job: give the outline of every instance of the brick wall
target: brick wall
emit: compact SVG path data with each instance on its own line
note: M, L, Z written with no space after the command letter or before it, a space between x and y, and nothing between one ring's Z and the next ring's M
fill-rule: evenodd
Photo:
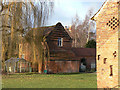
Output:
M118 59L119 61L118 57L119 55L118 48L119 50L118 45L118 28L117 26L114 30L113 27L109 27L112 25L109 26L109 23L111 23L111 18L113 21L113 18L117 18L118 20L118 6L117 2L107 2L107 3L103 8L99 14L96 19L97 37L96 36L97 48L97 53L96 57L97 67L97 84L98 88L112 88L117 85L119 84L118 81L119 80L118 75ZM112 76L111 74L112 72Z
M79 67L80 61L50 61L49 64L48 72L51 73L68 73L79 72Z
M81 59L83 58L87 59L86 60L87 65L86 66L87 70L91 70L91 64L95 63L95 57L79 57L79 60L67 60L69 61L65 60L61 61L62 60L53 60L49 61L48 68L48 72L51 73L70 73L79 72L79 67L81 67Z

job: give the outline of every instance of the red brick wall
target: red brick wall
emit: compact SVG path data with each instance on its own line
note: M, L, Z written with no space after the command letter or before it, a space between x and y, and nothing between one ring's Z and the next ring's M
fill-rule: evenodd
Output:
M48 72L53 73L68 73L79 72L79 65L80 61L50 61L49 63Z
M86 57L87 66L86 66L90 71L91 67L91 63L96 63L95 60L96 60L95 57Z
M78 60L80 61L50 61L48 65L48 72L53 73L70 73L79 72L79 68L81 64L81 59L84 57L82 57ZM89 70L91 70L91 63L95 63L95 57L87 57L85 58L87 63L86 68Z

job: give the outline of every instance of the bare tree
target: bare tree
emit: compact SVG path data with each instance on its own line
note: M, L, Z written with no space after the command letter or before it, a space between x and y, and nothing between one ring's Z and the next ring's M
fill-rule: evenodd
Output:
M90 9L86 15L84 20L80 20L77 14L76 15L72 20L71 33L73 40L73 47L84 47L87 42L89 41L90 37L90 32L93 32L94 28L94 24L96 24L92 21L90 19L92 15L92 11L94 10Z
M19 52L19 48L18 47L21 42L22 44L22 40L21 38L26 35L27 31L28 33L30 29L31 31L31 28L40 27L46 24L46 22L53 9L53 7L54 3L49 0L38 0L38 2L37 3L33 2L6 2L6 0L2 0L1 3L2 8L0 12L2 19L2 24L0 28L2 29L2 58L3 62L5 61L6 53L8 54L7 57L8 55L7 59L11 57L18 57ZM35 35L36 31L32 32L33 36L33 41L31 42L27 42L30 44L32 43L33 49L33 58L34 58L33 62L37 62L39 64L39 68L43 57L41 56L40 56L38 60L36 60L36 52L39 52L42 56L41 52L42 54L43 47L41 43L42 43L43 39L42 31L41 34L40 32L41 36L39 39L39 43L40 41L39 45L36 40L38 39ZM9 43L6 42L9 41ZM41 72L40 69L39 72ZM28 37L30 37L29 35ZM39 46L41 47L38 47ZM9 48L6 48L7 47Z

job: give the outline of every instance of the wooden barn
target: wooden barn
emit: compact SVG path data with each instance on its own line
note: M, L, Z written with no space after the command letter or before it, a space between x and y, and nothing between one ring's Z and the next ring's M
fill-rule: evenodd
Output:
M64 28L61 23L58 23L54 26L49 27L45 27L44 26L43 35L45 42L44 44L47 43L47 47L43 47L45 48L49 48L49 60L47 62L47 68L45 68L46 64L42 65L44 66L44 70L46 69L48 73L70 73L83 71L90 70L95 70L96 66L95 67L95 62L96 50L93 48L73 48L72 45L72 39L68 31L64 29ZM33 58L30 57L32 52L31 47L34 47L32 46L31 46L27 43L26 42L19 45L20 50L19 51L19 57L24 57L26 60L31 61L32 61ZM37 68L37 64L35 65L34 63L33 67L33 71L38 71ZM34 32L35 30L38 31L37 34L40 32L41 28L36 28L31 31ZM48 55L46 54L45 54L47 59ZM39 54L35 56L38 57L39 55ZM39 37L40 36L36 37L39 38ZM37 42L40 40L36 41ZM32 43L31 40L30 42ZM37 70L34 70L35 69Z

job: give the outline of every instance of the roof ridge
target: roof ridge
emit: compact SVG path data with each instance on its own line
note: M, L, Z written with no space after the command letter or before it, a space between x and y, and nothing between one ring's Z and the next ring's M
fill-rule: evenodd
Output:
M91 19L91 20L95 20L95 16L99 13L104 6L109 0L106 0L102 5L101 7L94 15Z

